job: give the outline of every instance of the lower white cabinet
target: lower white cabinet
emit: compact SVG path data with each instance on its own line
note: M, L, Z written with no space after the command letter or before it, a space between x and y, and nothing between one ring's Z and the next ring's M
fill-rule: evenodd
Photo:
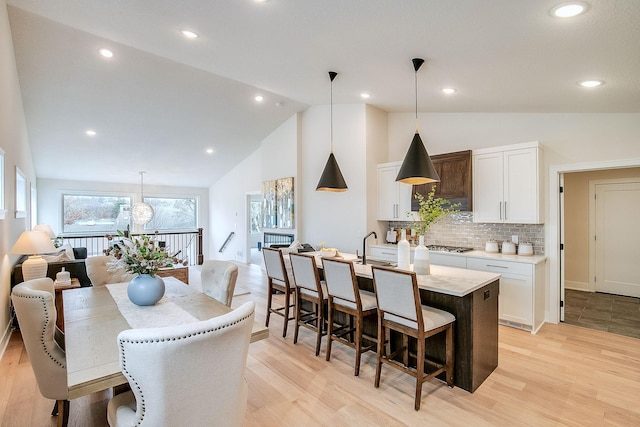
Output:
M368 258L377 260L393 262L397 262L398 258L397 253L397 247L387 247L371 246L369 249ZM412 259L413 257L413 251L411 251Z
M429 255L429 259L431 264L453 267L467 269L467 258L463 256L450 254L439 252L438 253L430 252Z
M544 262L536 264L491 259L473 258L467 258L467 268L475 270L497 273L501 274L499 302L499 318L502 324L523 328L535 333L544 322Z

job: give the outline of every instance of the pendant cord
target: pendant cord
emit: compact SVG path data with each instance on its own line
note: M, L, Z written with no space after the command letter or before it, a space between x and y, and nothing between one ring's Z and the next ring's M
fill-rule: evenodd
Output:
M418 99L417 80L417 70L415 70L414 77L415 97L415 107L416 127L416 133L418 133Z
M331 79L330 90L330 143L331 147L330 152L333 153L333 112L332 114L333 106L332 89L333 83L333 79Z
M143 176L145 172L143 171L140 172L141 178L141 202L144 203L143 186Z

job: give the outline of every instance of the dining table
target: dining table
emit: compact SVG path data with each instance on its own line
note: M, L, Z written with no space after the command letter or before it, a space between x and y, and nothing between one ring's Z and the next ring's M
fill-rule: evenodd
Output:
M228 313L233 309L204 294L173 277L165 277L165 294L159 302L150 306L138 306L129 301L127 294L127 282L65 290L63 294L65 339L69 400L103 390L123 385L128 383L120 369L117 337L120 332L127 329L171 326L205 320ZM254 322L250 340L252 342L264 339L270 335L267 327Z

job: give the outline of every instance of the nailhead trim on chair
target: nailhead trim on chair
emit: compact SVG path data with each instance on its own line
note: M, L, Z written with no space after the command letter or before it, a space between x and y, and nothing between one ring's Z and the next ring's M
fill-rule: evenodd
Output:
M50 314L47 308L45 301L42 297L38 296L33 296L15 295L21 298L33 299L34 298L39 300L42 302L45 313L45 321L42 328L41 333L40 341L44 351L51 360L57 365L65 369L66 369L65 364L60 363L47 349L45 342L45 326L50 320Z
M124 352L124 348L122 344L125 342L134 344L147 343L155 343L171 341L177 341L199 335L207 334L221 330L245 321L250 318L250 316L246 316L234 322L223 325L219 327L185 335L176 337L150 340L125 340L119 342L120 352L122 359L122 371L130 377L139 393L142 399L140 403L141 409L141 416L139 422L135 425L139 425L143 422L145 415L145 403L144 396L140 387L137 382L126 368L126 358Z

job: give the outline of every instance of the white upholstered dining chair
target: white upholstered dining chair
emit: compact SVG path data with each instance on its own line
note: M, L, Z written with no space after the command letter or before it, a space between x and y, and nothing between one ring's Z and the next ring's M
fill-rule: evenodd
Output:
M267 300L267 309L265 326L269 326L270 317L271 313L283 316L284 320L283 331L282 337L286 337L289 320L295 320L295 316L290 316L290 310L295 309L295 281L293 277L292 271L286 268L282 252L280 249L262 247L262 249L266 271L268 279ZM273 300L273 295L276 291L284 294L284 300L282 305L274 305Z
M135 276L123 270L118 270L111 272L108 269L108 263L114 261L115 257L104 255L92 256L85 259L85 262L87 274L93 286L100 286L106 284L125 282L132 280Z
M52 415L58 415L57 423L58 427L66 426L68 422L69 408L67 381L66 356L64 350L56 343L55 334L56 313L53 280L49 278L40 278L23 282L14 287L11 298L18 320L23 341L41 394L46 398L55 400L56 404Z
M238 269L237 265L230 261L208 260L202 264L201 271L201 278L202 292L207 295L230 307L231 305L237 279L238 275Z
M254 320L254 302L249 301L227 314L202 321L169 327L125 330L118 335L118 342L120 366L131 387L131 391L116 395L108 404L107 416L110 427L135 426L240 426L243 422L248 390L244 376L249 343Z

